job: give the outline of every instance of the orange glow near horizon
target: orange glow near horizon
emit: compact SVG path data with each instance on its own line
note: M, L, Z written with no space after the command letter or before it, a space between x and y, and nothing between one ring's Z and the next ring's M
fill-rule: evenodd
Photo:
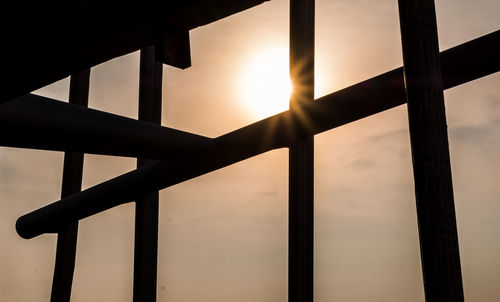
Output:
M292 89L289 72L288 48L269 48L261 51L252 57L245 67L242 84L243 98L244 104L251 113L259 118L270 116L288 109L290 96Z

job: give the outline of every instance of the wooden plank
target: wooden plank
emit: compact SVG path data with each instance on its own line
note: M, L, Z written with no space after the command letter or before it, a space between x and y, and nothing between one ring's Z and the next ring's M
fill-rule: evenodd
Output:
M445 110L435 10L434 0L399 0L399 10L403 52L404 70L408 107L409 126L414 177L424 288L426 301L464 301L456 222Z
M55 265L52 285L51 298L51 302L66 302L70 301L75 262L78 231L78 220L62 228L58 233ZM64 160L61 197L64 198L81 191L83 171L84 157L84 153L66 152L64 155ZM90 75L90 68L71 76L70 83L69 102L76 105L86 107L88 106L89 83Z
M289 149L289 208L288 291L288 300L292 302L313 302L313 274L314 198L314 137L310 135L292 143ZM290 0L290 73L293 89L290 104L290 111L294 119L302 119L301 106L314 101L314 36L315 4L314 0Z
M158 191L154 191L136 200L135 229L134 268L133 302L152 302L156 301L157 283L158 232L158 225L159 195ZM139 120L161 125L162 95L162 71L163 65L155 61L155 53L154 46L141 50L140 61L139 102ZM137 164L138 168L145 166L153 160L138 157Z

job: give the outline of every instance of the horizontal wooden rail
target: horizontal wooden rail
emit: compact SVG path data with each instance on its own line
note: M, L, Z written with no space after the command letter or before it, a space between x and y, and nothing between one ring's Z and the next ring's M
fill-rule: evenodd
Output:
M119 205L132 201L145 194L168 187L276 148L287 147L293 142L308 135L313 135L375 114L406 103L405 89L403 79L403 69L401 67L328 95L302 106L294 112L286 111L224 135L213 139L218 153L200 162L156 161L142 168L130 172L95 186L84 191L48 205L19 218L16 224L17 233L24 238L31 238L47 232L56 232L60 227ZM496 72L500 70L500 30L440 53L443 75L443 88L447 89Z
M32 94L28 94L0 106L0 129L7 129L0 136L0 146L98 154L173 160L194 160L193 156L198 156L214 152L212 139L174 129L121 116L58 101Z

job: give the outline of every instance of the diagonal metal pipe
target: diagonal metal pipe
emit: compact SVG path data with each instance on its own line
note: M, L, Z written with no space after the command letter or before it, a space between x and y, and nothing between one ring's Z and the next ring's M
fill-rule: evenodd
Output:
M0 129L10 129L2 132L0 139L0 146L98 154L161 159L192 160L193 156L199 156L201 150L202 155L213 153L213 141L209 138L161 126L71 104L32 94L29 94L0 106Z
M56 202L20 217L16 223L17 233L24 238L32 238L44 233L56 232L60 227L111 208L137 199L144 194L165 188L271 150L288 146L293 142L308 135L313 135L375 114L406 103L406 98L402 67L401 67L328 95L300 107L298 113L286 111L213 139L217 150L216 154L205 160L197 162L157 161ZM500 67L500 30L444 51L440 55L443 74L443 88L448 89L499 71Z

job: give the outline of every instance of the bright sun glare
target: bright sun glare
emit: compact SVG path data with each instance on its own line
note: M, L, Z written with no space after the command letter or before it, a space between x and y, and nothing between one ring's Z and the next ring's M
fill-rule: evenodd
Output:
M246 107L254 114L259 117L266 117L289 109L289 100L292 89L292 87L289 75L288 49L272 48L261 51L248 61L243 79L243 96Z

